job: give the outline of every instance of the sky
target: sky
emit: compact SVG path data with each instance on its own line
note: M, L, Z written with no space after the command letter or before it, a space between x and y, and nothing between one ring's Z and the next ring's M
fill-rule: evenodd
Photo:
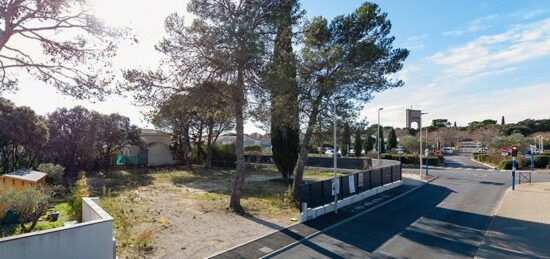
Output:
M503 115L507 123L515 122L528 118L539 119L550 118L550 6L547 1L511 0L482 1L476 0L452 1L421 0L416 1L395 0L391 1L375 1L392 23L392 34L395 38L394 47L410 49L410 54L402 70L393 76L404 81L404 86L376 94L373 100L365 104L360 116L376 124L378 107L383 107L381 114L381 125L405 128L405 110L410 107L429 113L423 116L423 121L444 118L463 126L471 121L489 119L499 120ZM124 26L130 28L140 42L136 44L125 42L120 45L118 54L113 61L113 70L119 71L125 68L155 68L161 56L153 47L164 35L164 18L174 11L191 19L185 11L187 1L181 0L138 1L132 0L91 0L96 15L111 26ZM143 117L144 108L134 106L130 96L110 96L103 102L80 100L58 94L54 88L34 79L22 75L20 79L20 91L1 95L20 105L29 106L42 115L52 112L59 107L72 107L78 104L103 113L117 112L131 118L132 122L142 127L152 127ZM302 0L302 5L307 13L307 17L322 16L328 19L354 11L364 1L350 0L341 1L327 0ZM248 122L245 127L245 133L263 132L252 122Z

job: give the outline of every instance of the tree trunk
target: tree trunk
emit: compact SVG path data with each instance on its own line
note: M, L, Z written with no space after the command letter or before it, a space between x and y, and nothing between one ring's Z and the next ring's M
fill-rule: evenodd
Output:
M231 195L230 204L230 208L239 213L243 213L243 209L240 203L242 186L245 176L244 142L244 118L243 114L244 98L244 83L243 72L241 68L238 72L236 88L233 94L234 103L235 107L236 129L237 136L236 137L236 172L233 189Z
M294 201L299 201L299 187L303 179L304 170L307 160L309 150L308 149L312 135L314 127L316 123L319 110L320 102L321 104L322 95L319 95L313 104L313 109L311 114L309 118L308 124L304 138L301 144L299 156L294 175L293 190L293 197Z
M205 162L205 168L207 169L211 168L211 163L213 151L213 138L214 122L212 117L209 118L208 127L207 146L207 152Z

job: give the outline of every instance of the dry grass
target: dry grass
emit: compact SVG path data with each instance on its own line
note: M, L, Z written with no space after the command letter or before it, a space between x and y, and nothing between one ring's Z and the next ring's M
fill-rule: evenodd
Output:
M94 185L94 192L101 195L102 207L114 217L115 238L117 239L117 253L120 258L129 258L152 257L156 250L155 246L163 245L163 235L159 234L166 229L172 232L174 228L185 233L185 229L178 229L180 224L174 223L176 215L208 215L205 213L232 213L228 208L234 176L234 170L198 170L193 172L165 169L148 172L127 170L109 173L102 179L93 179ZM246 180L243 186L241 203L249 216L271 222L288 225L294 222L298 216L298 210L291 201L291 182L280 181L280 176L275 169L252 169L247 171ZM331 172L307 171L303 178L307 180L320 180L333 177ZM210 225L204 225L204 230L209 231ZM209 224L198 220L196 224Z

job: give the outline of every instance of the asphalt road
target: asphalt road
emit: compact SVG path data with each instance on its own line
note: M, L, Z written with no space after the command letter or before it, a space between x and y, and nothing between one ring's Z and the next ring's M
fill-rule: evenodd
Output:
M347 221L340 225L302 242L274 256L276 258L439 258L471 258L475 257L494 213L505 190L510 184L510 173L478 170L484 167L470 161L467 156L460 155L451 160L458 162L448 166L457 168L455 169L436 170L431 168L430 173L439 176L436 180L401 198L354 219ZM550 181L550 175L538 174L533 177L533 181Z

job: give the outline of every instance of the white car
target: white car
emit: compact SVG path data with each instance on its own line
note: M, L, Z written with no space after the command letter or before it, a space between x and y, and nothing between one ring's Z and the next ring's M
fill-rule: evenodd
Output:
M449 147L445 147L443 150L443 153L446 154L453 154L454 152L453 148Z
M332 149L326 149L328 150L324 153L327 155L334 156L334 150ZM338 158L341 154L340 153L340 151L338 151L337 156Z

